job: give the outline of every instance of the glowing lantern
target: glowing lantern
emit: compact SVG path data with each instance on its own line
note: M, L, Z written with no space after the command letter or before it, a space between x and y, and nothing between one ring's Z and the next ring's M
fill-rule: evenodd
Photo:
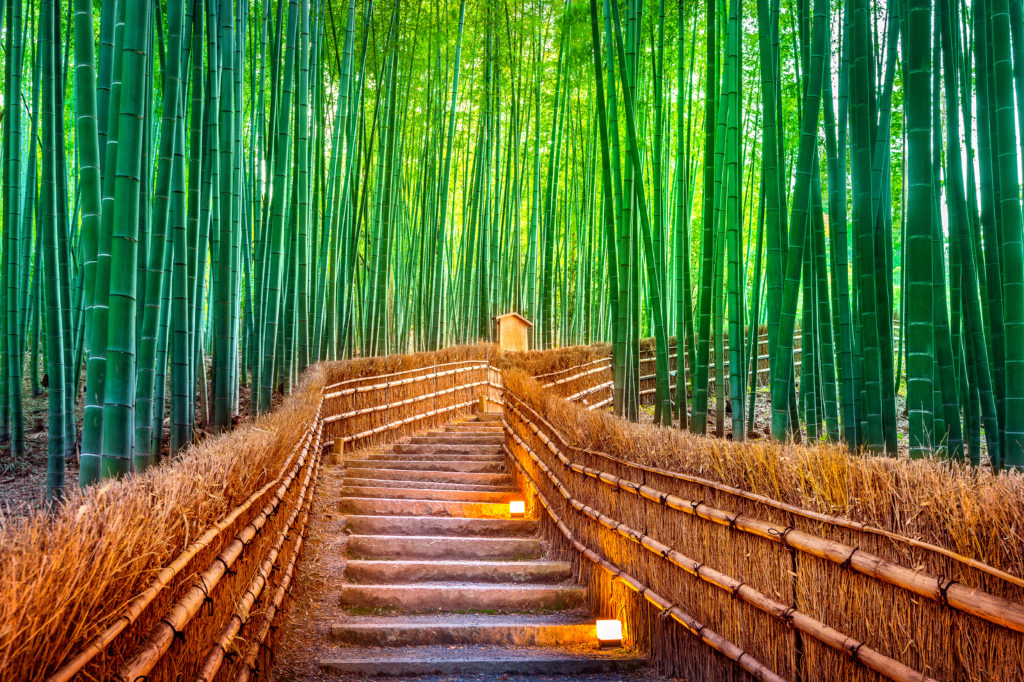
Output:
M616 648L622 646L622 621L609 619L610 620L596 620L596 628L598 643L600 648Z
M521 500L512 500L509 504L509 512L511 517L518 518L525 516L525 501Z

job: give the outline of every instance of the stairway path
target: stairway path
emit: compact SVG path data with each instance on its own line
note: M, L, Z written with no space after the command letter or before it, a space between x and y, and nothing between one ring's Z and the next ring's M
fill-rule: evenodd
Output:
M594 634L594 619L584 610L585 590L572 581L569 564L549 558L547 545L538 537L537 520L509 518L508 501L521 497L512 484L501 447L504 436L500 423L492 419L457 423L393 446L355 453L342 464L328 467L318 494L317 511L289 618L284 628L272 679L362 679L379 676L423 680L623 680L656 679L643 660L627 649L598 650Z

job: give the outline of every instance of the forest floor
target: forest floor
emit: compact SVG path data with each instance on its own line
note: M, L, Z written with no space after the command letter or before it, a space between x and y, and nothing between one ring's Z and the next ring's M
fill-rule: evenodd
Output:
M33 395L33 388L26 371L26 378L23 384L23 401L26 451L24 457L16 460L11 456L11 444L8 438L0 439L0 524L4 517L13 518L24 516L34 509L42 507L45 501L48 437L48 393L45 388L40 387L38 395ZM244 385L239 387L239 415L232 420L234 426L248 421L250 412L250 385ZM71 490L78 485L79 462L77 450L75 456L65 459L65 490ZM77 425L76 442L80 447L83 401L79 400L76 409L75 420ZM171 423L165 418L162 457L167 457ZM198 441L213 433L212 429L200 428L195 436ZM276 407L283 398L275 392L271 407Z

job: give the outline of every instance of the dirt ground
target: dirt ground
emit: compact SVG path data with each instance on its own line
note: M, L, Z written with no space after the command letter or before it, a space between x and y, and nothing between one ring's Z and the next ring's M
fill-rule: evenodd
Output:
M41 507L45 502L45 496L48 438L47 422L48 408L48 392L44 389L37 395L33 397L31 383L27 378L23 385L23 401L26 449L25 457L16 461L11 457L11 442L5 438L0 441L0 519L23 516L32 509ZM250 386L246 385L239 388L239 415L233 419L234 426L249 420L250 404ZM70 490L77 486L79 466L77 452L75 457L65 459L65 489ZM80 444L83 402L80 398L76 407L76 423L79 427L75 436ZM162 457L168 456L170 421L165 419ZM205 438L212 431L200 430L197 434L197 441ZM277 406L283 397L275 392L271 406Z

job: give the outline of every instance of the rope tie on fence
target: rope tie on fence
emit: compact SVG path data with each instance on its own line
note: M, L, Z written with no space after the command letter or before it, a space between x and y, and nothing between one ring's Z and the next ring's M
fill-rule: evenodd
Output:
M768 529L768 534L773 537L777 537L782 545L791 551L795 551L795 548L790 545L788 541L788 535L796 529L793 525L789 525L784 530L780 531L774 528ZM734 516L733 522L735 520Z
M861 641L851 648L849 652L850 657L853 662L859 662L859 655L860 649L864 646L864 642Z
M738 582L731 590L731 596L734 600L738 598L739 591L745 584L745 582Z
M163 623L171 630L173 639L181 642L185 643L187 640L183 632L177 629L173 623L166 617L159 619Z
M853 548L849 555L840 563L840 567L844 569L850 569L851 565L852 559L855 553L859 551L860 547L858 546Z
M729 519L729 528L734 531L738 529L736 525L738 519L742 516L742 513L737 512L734 516Z
M674 604L670 604L663 609L659 612L657 617L662 620L667 620L670 618L672 609L674 608Z
M690 501L690 505L692 509L693 513L695 517L699 516L697 510L697 508L703 504L703 501Z
M660 496L660 504L665 507L669 495L667 492L662 492Z
M787 626L787 627L792 628L794 627L793 622L793 613L797 611L797 609L795 605L789 607L779 616L779 620Z
M949 607L948 594L948 590L957 581L947 578L939 577L937 580L939 595L939 602L942 606Z

